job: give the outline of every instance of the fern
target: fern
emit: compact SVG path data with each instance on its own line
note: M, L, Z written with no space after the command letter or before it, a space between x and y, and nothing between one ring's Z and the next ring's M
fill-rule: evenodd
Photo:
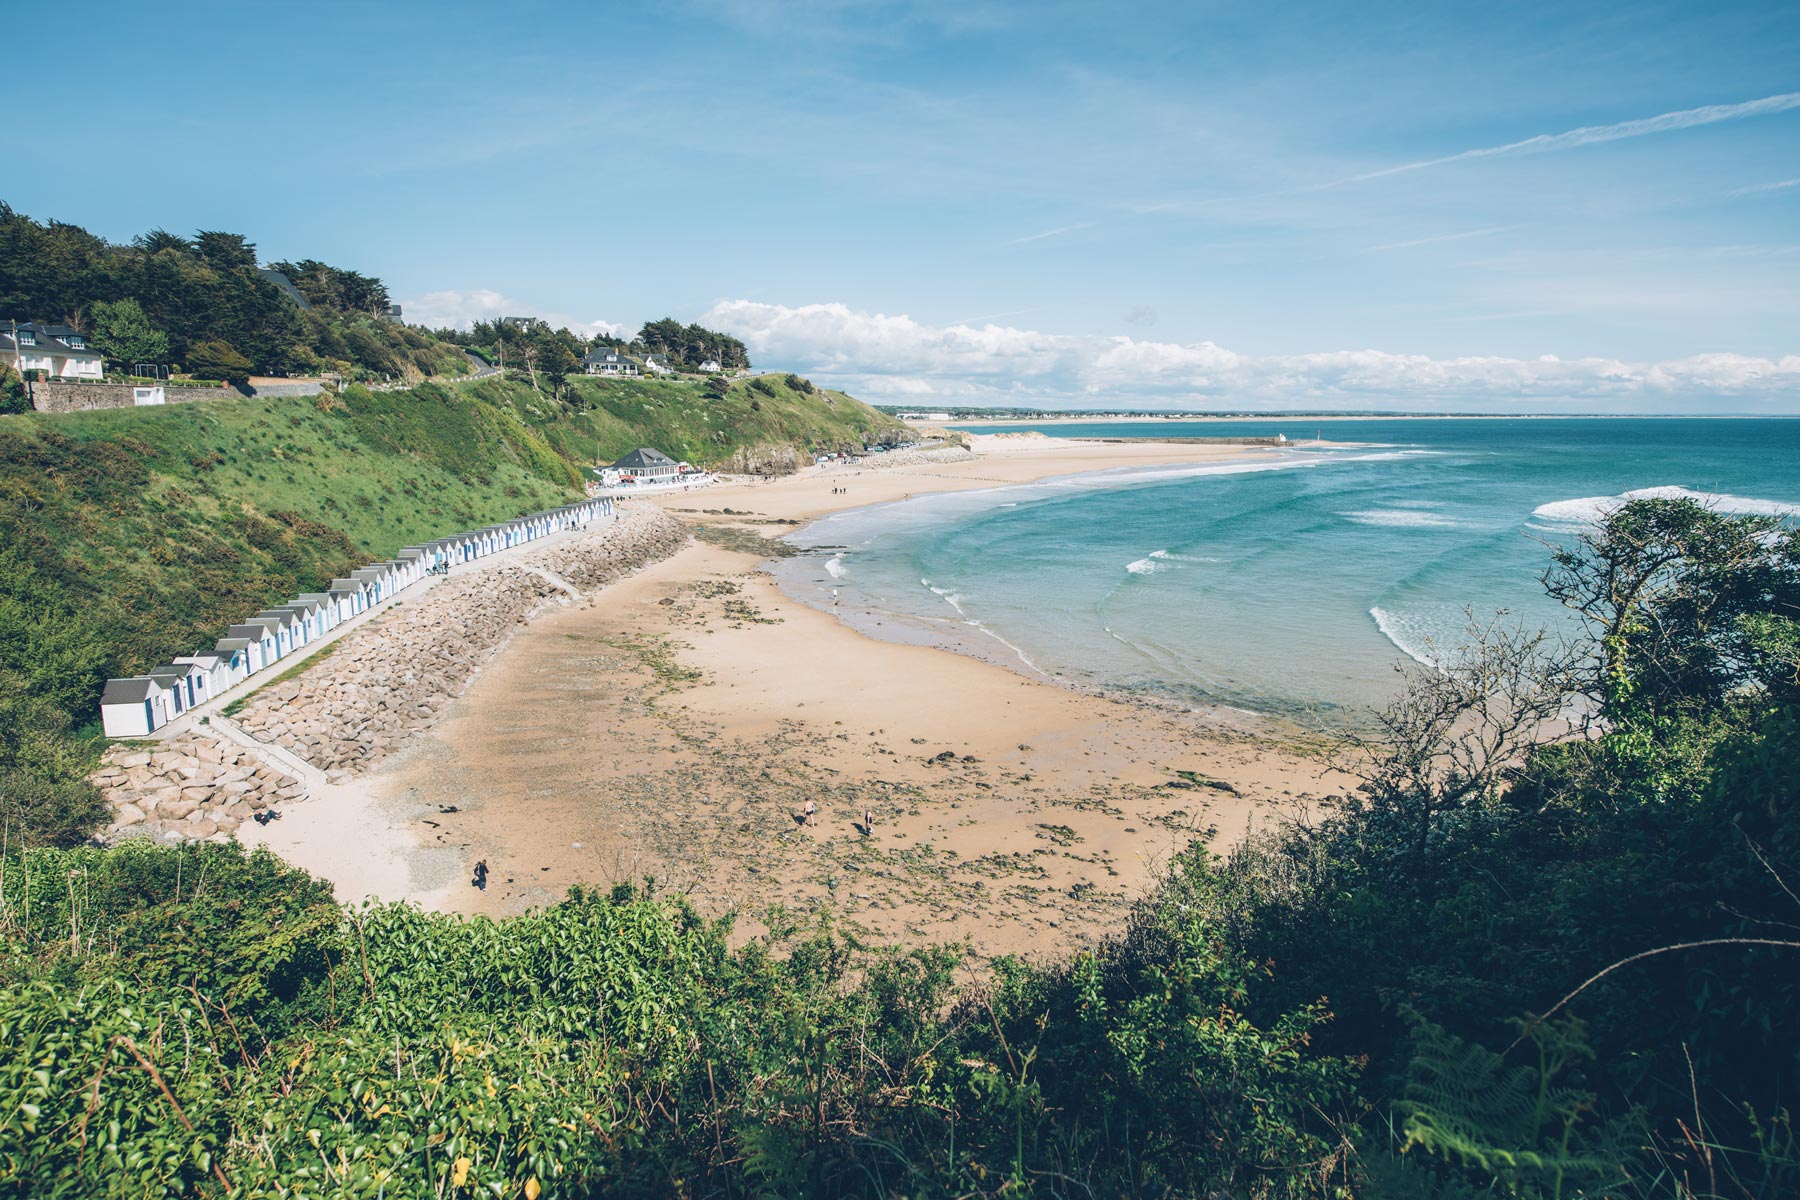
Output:
M1612 1129L1586 1121L1594 1106L1591 1094L1557 1082L1573 1061L1592 1057L1581 1024L1572 1018L1554 1024L1534 1023L1525 1027L1525 1044L1536 1051L1535 1060L1510 1066L1501 1055L1455 1036L1415 1015L1412 1056L1404 1097L1394 1108L1402 1120L1400 1154L1416 1151L1488 1180L1492 1193L1530 1199L1588 1195L1619 1178L1618 1158L1606 1152Z

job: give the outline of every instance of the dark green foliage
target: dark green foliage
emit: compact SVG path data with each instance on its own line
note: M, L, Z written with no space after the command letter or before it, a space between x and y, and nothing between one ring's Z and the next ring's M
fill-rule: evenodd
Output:
M1421 843L1416 820L1394 821L1380 785L1309 827L1256 839L1231 861L1222 915L1244 953L1276 963L1275 1005L1328 995L1338 1018L1325 1036L1328 1047L1372 1055L1376 1092L1398 1097L1409 1072L1407 1006L1474 1047L1500 1048L1517 1040L1516 1020L1543 1037L1534 1019L1608 965L1662 946L1734 938L1800 941L1800 806L1800 721L1780 658L1796 622L1793 534L1761 519L1723 516L1686 501L1638 501L1621 509L1580 548L1558 556L1552 583L1561 596L1584 596L1601 634L1569 663L1545 668L1595 699L1597 721L1576 739L1520 749L1479 798L1450 804L1467 777L1422 772L1413 783L1434 802L1407 810L1429 822ZM1756 1149L1755 1130L1779 1124L1800 1073L1800 1041L1783 1015L1800 1007L1800 950L1778 946L1718 944L1650 956L1604 975L1561 1010L1580 1019L1593 1057L1567 1067L1602 1124L1634 1119L1642 1126L1622 1144L1615 1174L1643 1195L1698 1119L1717 1135L1719 1156L1748 1177L1768 1167ZM1505 1060L1510 1071L1529 1050L1530 1037ZM1470 708L1459 727L1466 731L1487 719Z
M0 1193L46 1197L284 1194L289 1190L421 1200L442 1195L988 1195L1018 1193L1309 1195L1343 1175L1343 1149L1332 1127L1355 1073L1306 1047L1317 1011L1297 1013L1262 1031L1240 1014L1262 973L1221 953L1216 936L1192 919L1147 918L1130 940L1052 972L1008 963L993 990L954 996L955 951L874 952L772 913L773 935L732 950L729 927L627 888L501 922L430 915L399 905L340 911L319 884L238 847L133 848L12 856L0 878L0 912L12 947L0 993Z
M0 415L8 415L31 411L32 405L28 391L18 371L7 365L0 365Z
M106 358L128 370L137 363L159 364L166 363L170 344L166 335L152 328L141 306L135 299L127 298L115 302L97 301L91 305L88 313L92 328L92 346Z
M382 281L311 260L278 264L315 308L305 312L257 267L255 246L239 234L203 230L189 240L157 229L125 245L113 245L73 225L35 222L0 202L0 316L61 321L89 330L113 370L127 370L138 361L170 362L194 369L203 378L239 381L250 375L334 371L355 378L410 377L468 373L462 352L427 335L376 318L386 310L387 293Z
M187 353L187 366L195 378L225 381L240 385L246 384L252 369L252 363L226 341L214 339L190 344Z
M710 360L717 361L724 370L747 369L750 364L745 346L741 341L729 335L706 329L696 324L684 326L671 317L645 323L631 347L639 352L663 355L689 371L698 371L702 363Z

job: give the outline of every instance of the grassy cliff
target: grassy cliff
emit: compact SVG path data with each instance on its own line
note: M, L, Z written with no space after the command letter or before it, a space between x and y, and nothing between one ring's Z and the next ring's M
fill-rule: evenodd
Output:
M90 794L77 782L93 754L99 688L107 677L136 672L211 644L227 624L407 544L562 503L579 494L584 468L643 444L707 465L728 458L742 445L778 443L809 451L898 434L898 424L846 396L812 390L804 381L738 384L723 397L708 394L703 381L572 382L558 400L513 379L452 386L431 384L385 394L353 387L340 397L218 400L148 409L0 418L0 822L24 821L34 836L66 841L94 815Z

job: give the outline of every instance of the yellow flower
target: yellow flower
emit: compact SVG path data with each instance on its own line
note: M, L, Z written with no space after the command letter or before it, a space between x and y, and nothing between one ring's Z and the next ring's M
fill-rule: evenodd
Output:
M541 1191L541 1186L535 1176L527 1180L524 1190L524 1194L527 1200L536 1200Z
M465 1185L471 1164L471 1160L466 1157L459 1157L454 1162L451 1182L453 1187L461 1187Z

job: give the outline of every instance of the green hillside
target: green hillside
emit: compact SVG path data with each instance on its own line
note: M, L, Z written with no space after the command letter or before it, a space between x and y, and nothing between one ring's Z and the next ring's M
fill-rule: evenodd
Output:
M430 384L381 394L358 387L314 398L230 399L144 409L0 417L0 819L24 820L33 836L66 841L94 817L91 793L77 781L92 759L99 688L111 676L128 675L211 644L229 623L411 543L564 503L578 495L586 467L646 444L704 465L726 458L741 445L779 442L810 450L904 435L897 423L843 395L812 391L805 381L742 382L719 398L701 381L573 381L557 401L519 381L495 379L454 386Z

